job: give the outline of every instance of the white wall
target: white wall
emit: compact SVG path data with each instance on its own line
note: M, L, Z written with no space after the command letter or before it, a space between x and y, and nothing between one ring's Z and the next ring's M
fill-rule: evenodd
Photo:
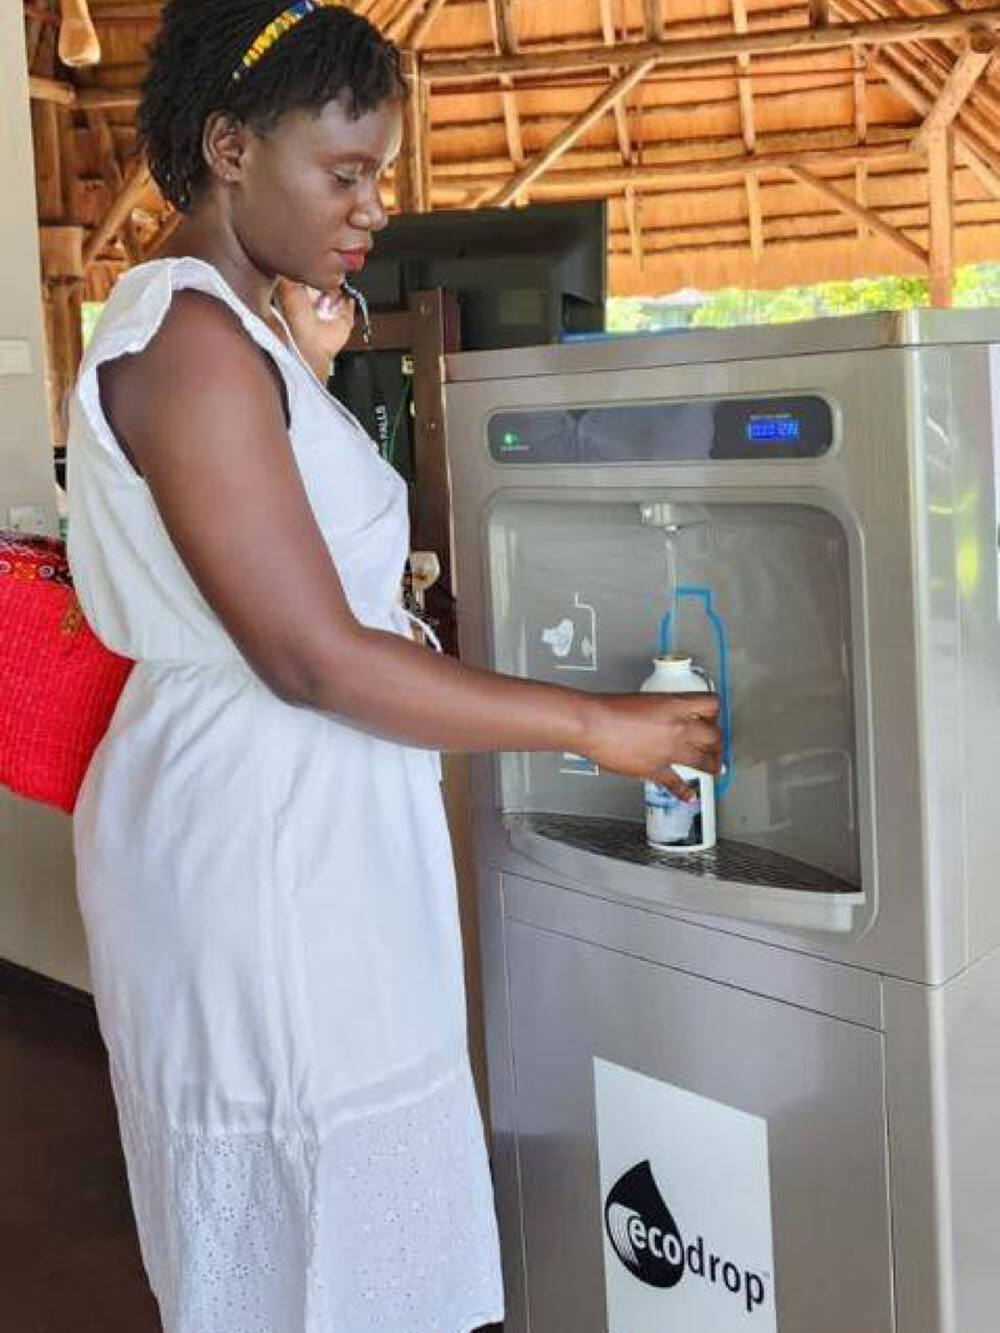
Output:
M43 340L35 194L22 10L20 4L0 0L0 527L10 527L12 506L43 505L46 521L39 527L54 534L58 520L44 379ZM89 986L84 939L75 901L70 819L65 814L20 800L0 788L0 956L78 986ZM2 374L5 356L12 351L19 360L26 346L31 365L29 374Z

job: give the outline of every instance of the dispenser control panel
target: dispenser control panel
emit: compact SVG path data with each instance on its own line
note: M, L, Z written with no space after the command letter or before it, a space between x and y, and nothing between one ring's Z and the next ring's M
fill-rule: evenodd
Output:
M487 422L488 450L495 461L506 464L580 465L718 460L746 460L819 457L830 449L835 434L831 406L818 395L631 403L575 408L537 408L496 412Z

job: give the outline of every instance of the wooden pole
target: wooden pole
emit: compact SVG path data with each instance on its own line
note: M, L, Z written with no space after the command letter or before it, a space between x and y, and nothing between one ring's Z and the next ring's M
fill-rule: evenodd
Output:
M428 103L421 76L419 56L413 51L403 51L402 56L403 75L410 93L403 105L403 142L397 165L396 187L399 206L402 212L424 212L430 208L430 192L428 176L429 159L427 146L424 141L427 136Z
M544 151L532 159L507 182L489 201L492 206L501 207L508 205L522 189L543 174L551 164L555 161L613 105L628 94L652 68L656 61L648 61L631 70L609 88L584 112L569 123Z
M35 178L38 213L41 222L59 222L65 219L61 142L58 107L50 102L36 103L32 108L32 119L35 165Z
M131 164L124 176L121 191L101 221L89 237L84 247L83 259L85 269L95 260L108 242L112 239L127 220L151 180L149 168L144 157L140 157Z
M996 29L1000 24L1000 6L982 9L903 18L878 19L816 28L797 27L705 38L620 43L612 47L601 44L575 49L475 57L448 57L426 62L422 72L432 83L490 78L503 74L553 73L613 64L633 66L652 60L665 64L700 63L782 52L808 54L850 47L943 39L962 35L975 28Z
M958 114L976 83L993 57L996 47L996 40L993 34L978 34L972 33L968 43L953 66L937 100L926 117L913 145L914 153L927 152L930 138L936 130L948 127Z
M933 128L928 138L928 188L930 249L929 260L931 305L938 307L950 307L952 303L954 275L953 141L952 131L946 127Z
M857 220L861 220L873 230L892 242L911 257L925 264L929 261L927 252L894 226L884 220L877 212L859 204L852 198L805 168L796 165L788 167L789 174L833 203L842 211Z

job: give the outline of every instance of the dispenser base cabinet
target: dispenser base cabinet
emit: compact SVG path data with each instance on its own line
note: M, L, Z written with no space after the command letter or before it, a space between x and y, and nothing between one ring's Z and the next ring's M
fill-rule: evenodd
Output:
M1000 1327L1000 1229L986 1202L996 1196L1000 1132L997 1038L996 962L988 960L947 989L897 983L836 963L818 977L813 959L800 973L792 953L514 875L495 876L493 901L505 942L505 968L490 979L493 1088L498 1208L504 1223L510 1333L726 1333L755 1329L791 1333L990 1333Z

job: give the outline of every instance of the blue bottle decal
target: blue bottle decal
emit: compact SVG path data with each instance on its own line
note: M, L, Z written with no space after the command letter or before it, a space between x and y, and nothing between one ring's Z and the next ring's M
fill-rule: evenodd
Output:
M729 677L729 658L728 641L723 620L715 608L712 590L706 587L694 585L683 585L676 588L675 600L687 599L700 603L713 632L716 644L717 672L714 683L720 701L720 719L723 735L723 757L724 771L716 781L716 795L723 795L727 789L732 777L732 734ZM668 611L661 622L660 641L660 652L663 657L670 654L672 611Z

